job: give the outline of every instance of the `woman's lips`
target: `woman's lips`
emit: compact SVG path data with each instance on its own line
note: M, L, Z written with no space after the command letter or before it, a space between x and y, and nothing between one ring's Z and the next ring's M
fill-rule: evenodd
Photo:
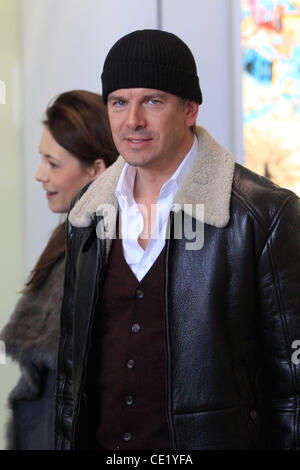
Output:
M50 199L56 195L58 193L56 192L46 191L46 196L49 200Z

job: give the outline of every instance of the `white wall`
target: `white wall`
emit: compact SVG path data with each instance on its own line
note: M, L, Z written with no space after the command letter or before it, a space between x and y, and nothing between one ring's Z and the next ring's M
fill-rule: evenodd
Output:
M22 211L22 199L21 195L22 179L22 167L20 153L20 125L19 102L19 80L20 60L19 37L19 0L0 0L0 79L5 85L5 96L1 95L0 104L0 173L1 177L0 194L1 219L0 242L0 287L0 331L3 328L18 298L18 293L23 285L23 278ZM0 449L4 449L4 425L7 421L8 415L6 407L8 394L16 382L19 375L19 368L8 358L4 358L0 353ZM2 353L3 344L1 344L0 349Z

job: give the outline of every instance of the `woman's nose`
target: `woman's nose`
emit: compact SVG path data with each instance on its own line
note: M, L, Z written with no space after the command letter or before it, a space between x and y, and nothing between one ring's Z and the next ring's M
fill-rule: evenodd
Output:
M45 166L43 162L42 161L36 173L35 174L35 178L38 182L42 182L43 183L47 181L48 181L48 177L47 172L45 168Z

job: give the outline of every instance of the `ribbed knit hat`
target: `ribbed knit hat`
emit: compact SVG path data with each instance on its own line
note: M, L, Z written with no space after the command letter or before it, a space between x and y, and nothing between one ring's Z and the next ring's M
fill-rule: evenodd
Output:
M194 57L186 44L174 34L165 31L148 29L135 31L124 36L113 45L106 58L101 76L102 82L102 97L106 105L108 95L114 90L126 88L152 88L168 92L183 98L202 103L202 95Z

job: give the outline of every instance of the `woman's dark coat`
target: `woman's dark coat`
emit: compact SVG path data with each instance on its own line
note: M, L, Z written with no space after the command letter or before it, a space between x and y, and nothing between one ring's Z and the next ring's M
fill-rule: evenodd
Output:
M59 325L60 311L63 292L64 266L64 260L60 259L54 266L47 280L38 288L34 291L22 294L8 323L1 332L1 340L5 342L6 354L19 363L21 371L21 375L17 384L11 392L8 398L8 405L11 410L9 421L6 430L6 448L10 450L46 450L54 448L54 400L56 373L57 352L59 337Z

